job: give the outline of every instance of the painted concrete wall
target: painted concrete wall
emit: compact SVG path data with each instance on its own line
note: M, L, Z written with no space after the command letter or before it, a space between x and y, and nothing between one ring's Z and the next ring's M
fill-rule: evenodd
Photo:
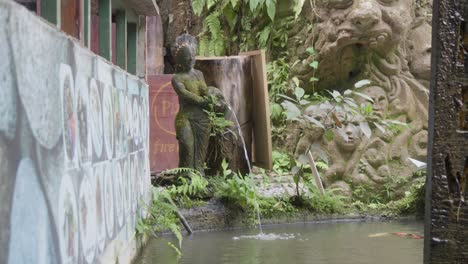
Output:
M143 215L151 194L148 156L149 134L148 88L146 84L93 54L79 44L24 8L8 0L0 0L0 263L88 263L111 262L128 263L136 250L135 227L136 218Z

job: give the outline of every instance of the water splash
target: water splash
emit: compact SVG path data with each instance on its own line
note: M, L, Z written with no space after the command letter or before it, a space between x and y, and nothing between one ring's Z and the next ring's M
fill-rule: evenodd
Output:
M243 136L242 130L238 120L236 114L233 110L229 104L228 103L228 108L232 114L241 140L244 152L244 156L246 160L248 166L249 172L249 176L252 183L254 182L253 178L252 169L247 150L245 140ZM260 229L260 233L258 236L264 235L263 232L262 228L260 215L259 211L259 208L256 197L255 195L254 200L255 208L257 217L258 225L259 231ZM257 192L256 187L254 183L253 186L256 194Z
M233 237L233 240L250 239L267 241L280 240L287 240L296 238L297 237L293 234L289 234L285 233L281 234L268 233L270 234L261 233L257 235L247 236L243 236Z

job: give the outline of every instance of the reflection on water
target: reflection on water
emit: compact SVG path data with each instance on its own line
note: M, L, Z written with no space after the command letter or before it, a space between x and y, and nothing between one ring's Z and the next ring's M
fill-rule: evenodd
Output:
M321 264L411 264L423 263L423 240L400 236L391 234L411 233L419 235L423 233L423 224L418 222L343 222L339 223L328 223L300 224L264 227L265 232L269 238L279 238L277 239L264 239L257 236L258 230L240 230L196 233L190 237L185 237L182 246L183 257L178 261L175 252L167 246L167 241L161 240L152 240L143 251L141 258L135 263L144 264L170 264L174 263L195 264L298 264L306 263ZM170 241L177 245L176 240L169 237Z

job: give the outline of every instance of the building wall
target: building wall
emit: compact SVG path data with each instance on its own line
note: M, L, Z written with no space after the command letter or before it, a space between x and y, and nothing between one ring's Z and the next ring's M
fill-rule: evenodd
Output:
M0 0L0 227L0 263L84 263L115 262L128 263L136 251L135 226L137 218L145 215L145 205L151 196L148 154L149 136L148 86L136 78L113 66L26 9L9 0Z

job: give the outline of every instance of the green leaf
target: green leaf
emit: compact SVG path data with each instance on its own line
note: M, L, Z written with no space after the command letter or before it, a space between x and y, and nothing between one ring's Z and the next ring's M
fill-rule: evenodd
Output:
M315 82L319 81L319 79L315 77L311 77L309 81L311 82Z
M217 0L206 0L206 4L208 9L209 9L216 4Z
M315 69L318 69L319 64L318 61L314 61L310 63L309 66Z
M271 27L272 26L268 25L259 33L258 37L260 46L262 47L266 47L268 42L268 40L270 36L271 31Z
M276 0L266 0L267 11L268 15L271 20L271 21L275 21L274 20L276 13Z
M228 5L224 9L224 16L231 30L231 31L235 29L237 24L237 14L233 7Z
M302 100L301 99L304 95L305 94L305 90L303 88L297 87L295 89L295 95L298 101Z
M308 120L310 122L316 125L321 128L325 129L325 126L320 122L314 118L310 116L306 115L304 115L304 118Z
M259 3L259 0L250 0L249 3L250 8L251 12L254 12L256 9Z
M303 6L305 2L305 0L294 0L293 12L294 12L295 18L296 20L302 11L303 7Z
M292 78L292 80L296 87L300 85L300 81L299 80L296 76Z
M200 16L202 12L206 2L206 0L192 0L192 7L195 15Z
M315 49L312 47L307 48L306 50L310 55L314 55L315 53Z
M371 81L365 79L363 80L359 81L353 86L357 89L361 88L367 85L371 84Z
M359 96L365 99L370 102L374 103L374 100L372 98L365 94L357 92L353 92L354 94Z
M301 112L299 108L294 104L288 101L284 101L281 105L282 105L285 110L286 108L286 115L288 120L292 120L295 119L301 115Z
M364 135L365 135L369 140L372 134L372 132L370 128L368 123L366 122L361 122L360 121L359 126Z

